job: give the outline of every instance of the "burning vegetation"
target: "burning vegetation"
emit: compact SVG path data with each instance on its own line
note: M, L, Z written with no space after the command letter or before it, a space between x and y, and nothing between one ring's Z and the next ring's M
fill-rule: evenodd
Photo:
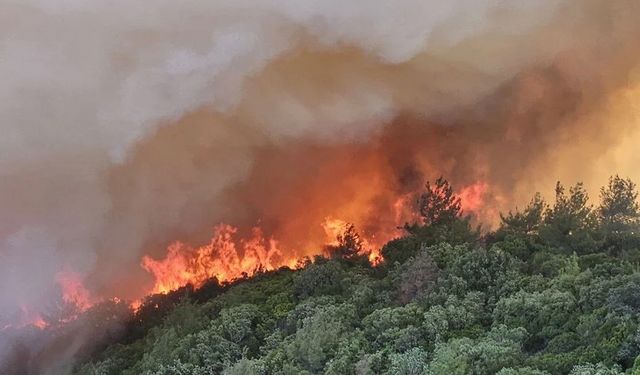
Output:
M640 108L640 2L633 0L458 1L372 0L365 3L316 0L158 1L151 7L124 0L108 2L9 0L0 3L0 316L0 364L11 363L16 372L65 374L110 343L156 346L152 338L167 317L180 314L179 301L186 300L218 331L202 333L199 326L179 337L206 348L225 342L227 362L201 371L218 373L246 354L247 366L276 366L259 361L264 353L289 360L289 373L344 373L357 356L363 373L402 372L400 363L424 360L419 347L432 359L458 347L492 347L495 337L506 336L530 353L563 353L580 347L576 338L598 330L597 317L574 317L578 326L531 327L534 318L517 326L507 310L523 292L540 304L521 308L522 314L561 299L568 310L590 298L566 287L569 277L628 277L636 231L621 223L616 207L591 210L586 198L613 173L639 180ZM612 302L604 312L621 341L602 349L627 369L640 339L631 337L636 322L619 311L627 308ZM306 320L359 349L351 340L370 343L359 353L341 346L343 358L328 349L312 358L304 339ZM271 300L248 304L274 307L262 316L252 306L228 312L222 301L234 305L237 291L273 278L282 282L282 296L269 288ZM126 370L133 374L192 373L211 357L188 362L186 344L162 352L174 362L160 369L143 361ZM373 312L368 306L421 331L389 343L372 332L385 329L375 316L357 324ZM251 327L267 327L237 339L223 329L228 314L247 316ZM329 298L344 298L322 314L353 317L330 324L305 315ZM629 180L614 179L602 201L617 202L624 191L634 197ZM443 316L467 308L482 314L471 327ZM543 365L544 358L528 366L556 374L570 371L568 364ZM408 340L446 323L450 329L424 339L439 346ZM497 281L485 269L516 264ZM526 206L535 190L557 201L547 205L539 198ZM552 189L556 180L586 183L568 188ZM621 290L632 281L626 279L597 290ZM479 374L499 369L479 366L463 368ZM415 306L421 292L437 302ZM415 322L432 309L445 309L425 321ZM433 289L435 273L450 284ZM464 257L460 248L479 256L476 263ZM584 351L574 357L603 361ZM362 332L363 338L340 335L346 331ZM518 206L528 209L501 217ZM436 246L427 258L421 250ZM635 206L625 206L632 218ZM335 368L323 368L330 358Z
M335 251L345 251L366 257L374 266L383 260L380 250L385 243L402 233L401 229L407 222L397 222L384 233L371 233L363 237L357 231L355 225L344 220L328 217L318 225L325 231L326 238L314 244L309 244L309 249L282 248L283 244L275 238L266 238L259 227L252 228L249 238L238 238L238 229L227 224L221 224L215 227L210 243L196 248L180 242L169 245L165 258L157 260L144 255L141 266L154 276L154 286L148 293L166 293L189 284L198 287L213 278L223 283L253 275L257 272L271 271L283 267L295 269L304 264L304 257L308 258L317 255L330 255ZM487 184L481 183L464 188L452 209L472 215L482 207ZM416 201L405 202L396 201L393 206L397 218L403 217L402 212L416 211L414 207L424 207L420 210L435 211L438 207L430 207L425 194L421 196L416 193L415 197L421 197ZM438 180L433 194L450 197L453 192L443 180ZM432 191L431 186L427 184L427 190Z
M4 327L2 334L21 332L3 369L26 374L71 372L76 374L209 373L236 371L243 374L273 373L285 368L314 373L331 372L338 360L342 373L365 369L395 374L417 369L453 374L460 365L479 367L478 374L515 371L549 374L597 370L622 375L622 370L637 371L640 351L635 344L638 329L636 292L640 281L634 263L640 259L640 208L637 189L632 181L615 176L601 189L599 206L593 206L583 185L556 185L554 202L548 204L538 193L524 209L502 215L496 230L481 232L471 224L473 214L464 212L464 189L457 195L446 180L438 179L417 196L414 207L416 220L401 227L401 235L387 242L376 252L367 250L368 243L351 224L329 219L324 224L327 233L338 233L335 240L323 246L324 254L286 266L276 266L280 255L256 229L250 240L235 240L236 229L221 224L209 245L193 248L175 243L163 260L144 259L142 265L156 276L155 290L133 308L120 300L97 301L90 307L73 276L60 277L67 294L65 300L76 307L76 316L53 325L35 316L31 327ZM27 330L43 340L38 351L20 346ZM93 329L92 341L80 340L85 329ZM242 263L243 250L254 263ZM621 333L612 340L611 328ZM72 354L73 360L56 360Z
M316 256L364 257L374 267L384 260L381 251L385 243L420 225L428 225L465 214L471 219L482 208L486 187L485 182L465 187L457 195L445 180L439 178L433 186L427 182L426 193L412 193L396 200L388 210L393 209L395 221L392 227L381 233L370 233L365 236L361 235L353 224L343 220L327 217L319 224L326 237L305 251L288 248L280 250L281 244L277 239L265 237L261 228L257 227L252 228L248 237L239 237L239 229L225 223L215 226L210 243L200 246L192 246L179 241L169 245L164 258L156 259L146 255L142 257L140 265L154 277L153 286L142 295L166 294L184 287L198 288L211 281L226 284L261 273L282 268L297 269L306 265ZM77 319L78 315L102 300L90 295L78 275L71 273L61 273L55 277L62 294L62 303L55 316L48 317L48 322L38 313L31 313L24 308L18 325L6 325L5 329L30 325L42 329L52 324L59 325ZM129 303L135 311L140 307L141 299ZM120 298L112 297L112 302L121 303ZM450 218L429 216L436 215L451 215ZM399 221L403 219L411 219L411 221Z

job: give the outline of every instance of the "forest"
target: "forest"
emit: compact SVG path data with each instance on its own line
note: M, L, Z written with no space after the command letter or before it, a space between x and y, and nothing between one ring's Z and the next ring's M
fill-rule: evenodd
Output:
M554 199L547 202L537 193L526 207L501 215L501 223L495 230L486 231L473 225L449 183L441 178L426 186L416 205L422 221L404 225L404 235L389 242L382 249L384 261L373 267L362 254L362 239L351 225L326 256L306 260L299 270L283 268L224 284L213 280L197 289L189 286L165 295L149 296L126 325L116 328L105 323L129 312L123 304L112 301L93 308L87 315L103 341L83 351L72 372L79 375L336 374L472 374L531 375L560 374L585 375L640 374L640 211L635 183L615 175L600 192L599 201L593 205L582 183L567 188L558 182Z

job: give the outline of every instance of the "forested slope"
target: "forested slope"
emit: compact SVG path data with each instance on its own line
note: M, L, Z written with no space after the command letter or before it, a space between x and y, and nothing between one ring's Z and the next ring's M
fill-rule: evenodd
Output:
M75 368L77 374L389 374L490 374L511 375L640 373L640 271L640 217L634 183L614 176L601 192L600 203L592 207L581 184L566 189L558 183L555 200L547 204L537 195L525 209L504 215L499 229L486 234L476 229L460 210L460 203L444 180L428 186L418 205L422 222L404 227L407 235L390 242L383 248L384 262L373 268L358 252L362 243L354 229L342 235L330 258L317 258L298 271L283 269L222 286L213 281L199 289L185 288L167 295L150 296L119 339Z

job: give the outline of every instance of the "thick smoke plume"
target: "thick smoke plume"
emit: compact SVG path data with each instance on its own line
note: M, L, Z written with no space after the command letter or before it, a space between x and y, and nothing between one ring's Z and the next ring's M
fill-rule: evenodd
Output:
M621 173L637 179L640 105L640 3L632 0L459 1L379 0L345 2L324 0L154 1L4 0L0 5L0 313L0 326L22 324L26 314L45 314L65 293L58 280L70 274L81 279L94 298L139 298L153 283L139 262L144 254L163 258L167 244L177 239L198 244L208 241L213 224L227 222L247 230L256 225L304 255L315 238L322 235L321 220L337 214L373 234L394 226L392 201L418 188L425 179L445 175L458 187L486 183L487 209L477 214L490 226L498 209L508 209L527 200L534 190L546 191L558 179L600 186L608 174ZM0 354L15 340L0 340Z

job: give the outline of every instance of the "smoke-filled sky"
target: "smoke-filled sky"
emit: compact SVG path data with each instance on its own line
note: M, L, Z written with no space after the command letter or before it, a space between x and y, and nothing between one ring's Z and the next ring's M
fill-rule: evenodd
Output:
M77 274L92 292L102 296L139 297L149 279L139 262L144 253L162 258L166 245L173 240L204 242L219 221L242 226L264 225L271 233L302 247L324 216L343 214L367 229L388 224L376 208L415 187L416 182L442 174L463 187L481 180L489 185L488 199L495 208L508 209L527 201L536 190L547 191L557 179L572 183L583 180L596 192L610 174L620 173L639 180L637 145L640 140L640 3L634 0L456 0L381 0L351 1L321 0L152 1L0 0L0 321L10 321L25 310L44 311L60 294L56 278L62 271Z

